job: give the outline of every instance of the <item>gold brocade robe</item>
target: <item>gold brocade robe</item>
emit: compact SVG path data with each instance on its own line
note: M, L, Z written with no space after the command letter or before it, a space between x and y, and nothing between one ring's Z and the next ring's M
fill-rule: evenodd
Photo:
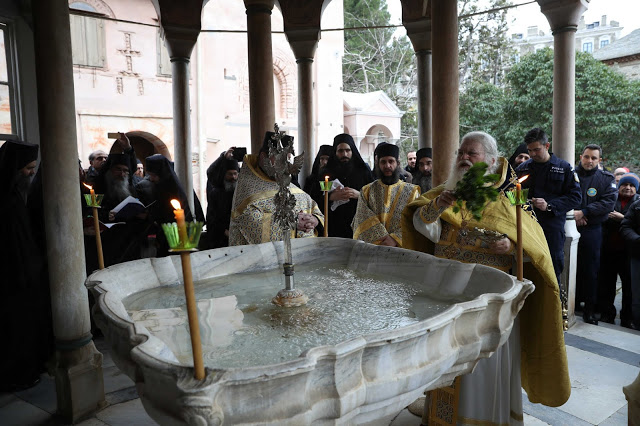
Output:
M532 261L524 263L524 276L534 282L535 290L526 300L520 314L521 358L521 381L530 401L554 407L564 404L570 396L571 388L562 325L562 311L557 282L544 233L534 217L528 212L522 213L523 250ZM433 254L439 252L439 258L451 253L455 259L472 263L480 263L504 269L485 261L486 257L481 255L483 251L477 242L466 244L456 241L457 230L461 228L462 217L451 208L441 211L435 204L435 199L445 189L443 184L426 193L403 210L402 225L404 247ZM497 201L489 203L483 213L482 222L470 220L468 226L471 230L476 226L506 234L512 241L516 241L516 211L504 194L500 192ZM434 244L415 230L413 224L414 212L421 208L420 219L425 222L439 218L455 231L447 233L443 224L440 243ZM497 172L501 174L501 180L496 184L497 188L515 177L508 175L509 168L504 158L500 158L500 166ZM462 250L446 250L448 245ZM467 257L459 258L455 255L465 253Z
M278 184L264 173L258 166L258 157L254 155L246 155L238 177L238 181L233 200L229 232L229 246L252 244L258 244L271 241L279 241L283 239L283 233L280 227L273 223L275 208L273 198L278 190ZM296 213L300 212L311 213L318 219L320 224L324 225L324 217L316 204L310 196L291 183L289 189L296 199ZM306 232L292 230L291 238L315 237L316 231Z
M399 181L391 185L385 185L381 180L377 180L361 189L356 212L352 224L353 238L374 244L379 244L380 240L389 235L396 241L398 247L402 247L402 239L401 218L404 207L409 203L417 199L420 194L420 186Z

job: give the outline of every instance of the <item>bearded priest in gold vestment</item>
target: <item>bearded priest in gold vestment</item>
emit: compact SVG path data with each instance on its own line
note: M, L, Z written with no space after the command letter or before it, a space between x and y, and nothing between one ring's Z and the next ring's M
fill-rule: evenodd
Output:
M271 241L279 241L283 239L283 231L274 221L275 205L273 199L278 190L278 186L273 176L269 176L260 165L262 161L269 161L269 142L274 133L267 131L259 155L245 155L243 165L240 171L233 199L229 232L229 245L258 244ZM289 182L289 189L296 201L295 210L298 214L297 219L297 229L292 232L291 238L298 238L313 237L317 235L316 227L324 225L324 217L317 205L310 196L293 184ZM292 137L284 135L283 142L288 143L287 139Z
M375 169L379 171L379 179L363 187L360 192L356 212L352 224L353 238L374 244L398 247L402 247L402 239L401 218L403 209L408 203L417 199L420 194L420 187L400 180L400 167L398 162L399 152L398 146L383 142L376 147L375 154L377 165Z
M458 425L504 425L523 424L522 396L521 387L525 389L530 402L559 407L569 399L571 389L563 333L561 304L558 285L544 234L532 213L523 211L523 249L530 262L525 263L524 276L534 282L535 290L526 300L515 322L509 340L488 358L481 359L472 373L460 377L457 421ZM499 157L495 139L484 132L472 132L463 137L448 181L424 194L403 211L402 226L404 247L467 263L478 263L508 272L513 265L516 236L516 212L503 191L514 186L516 177L504 158ZM452 207L456 200L453 190L456 184L473 164L481 161L488 163L488 172L500 174L500 180L494 185L500 192L496 201L488 203L480 222L470 219L466 225L470 230L475 227L487 229L506 236L489 244L479 239L461 236L458 231L463 227L461 212L454 213Z

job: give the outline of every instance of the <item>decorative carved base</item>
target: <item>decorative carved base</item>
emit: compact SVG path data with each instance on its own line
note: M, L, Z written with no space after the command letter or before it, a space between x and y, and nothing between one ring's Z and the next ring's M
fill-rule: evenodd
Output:
M302 291L298 289L290 290L283 289L278 292L277 296L272 299L272 303L280 306L287 307L293 307L305 305L309 299Z
M62 351L58 350L56 354L56 360L55 377L58 413L68 422L75 423L92 416L105 406L104 383L102 368L102 355L95 347L93 340L85 345L76 349Z

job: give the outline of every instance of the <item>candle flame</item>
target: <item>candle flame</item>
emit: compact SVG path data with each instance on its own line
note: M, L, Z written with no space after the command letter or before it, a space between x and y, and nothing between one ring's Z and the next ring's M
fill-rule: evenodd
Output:
M173 207L177 210L181 209L181 205L179 201L176 199L172 199L170 202Z
M518 182L521 183L526 180L529 176L530 175L525 175L518 179Z
M329 178L329 176L325 176L325 180L328 180Z
M89 189L91 190L92 188L92 186L87 184L83 182L83 185Z

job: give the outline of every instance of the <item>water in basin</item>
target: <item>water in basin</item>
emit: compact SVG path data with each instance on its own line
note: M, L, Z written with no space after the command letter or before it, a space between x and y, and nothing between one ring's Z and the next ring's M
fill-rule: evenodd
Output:
M271 304L271 299L283 285L282 270L261 271L220 277L196 284L196 292L205 366L212 368L238 368L275 364L297 358L303 352L313 347L336 344L355 337L383 330L390 330L409 325L430 317L450 307L454 300L440 301L422 294L419 283L393 279L389 277L337 268L296 266L295 281L296 287L302 289L310 298L308 305L292 308L285 308ZM131 295L123 302L133 320L143 325L170 348L177 361L191 366L192 358L183 285L156 288Z

